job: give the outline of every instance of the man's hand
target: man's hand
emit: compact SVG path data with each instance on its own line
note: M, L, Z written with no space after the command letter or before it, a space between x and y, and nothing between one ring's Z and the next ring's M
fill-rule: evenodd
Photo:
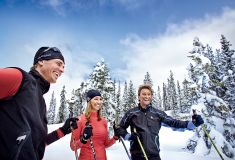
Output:
M204 122L204 121L201 116L202 115L193 115L192 117L192 121L195 126L197 127L203 124Z
M65 135L71 133L72 129L73 129L73 130L78 128L77 125L78 118L68 118L65 122L63 126L61 127L60 128L60 129L63 133Z
M114 132L114 136L120 138L121 137L125 137L125 136L127 133L127 131L121 127L120 126L116 126L115 123L115 121L113 126Z

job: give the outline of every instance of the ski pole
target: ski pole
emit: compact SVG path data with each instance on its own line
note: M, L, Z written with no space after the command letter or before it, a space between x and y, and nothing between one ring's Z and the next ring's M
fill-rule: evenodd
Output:
M222 160L224 160L224 159L218 149L210 136L205 127L205 125L202 125L202 128L205 133L210 140L215 149L219 155Z
M123 138L120 136L119 139L119 141L121 141L124 148L126 152L129 159L130 160L131 160L131 157L124 142ZM113 125L114 130L117 128L116 123L114 120Z
M148 160L148 158L142 144L138 136L137 135L137 139L140 147L143 153L146 160ZM134 128L134 132L137 133L136 130L136 128Z
M93 140L92 142L92 137L91 136L89 140L91 141L90 142L91 148L93 156L94 156L94 160L96 160L96 156ZM90 125L89 122L88 120L85 125L87 126ZM90 127L91 127L92 126L90 126Z
M90 142L92 151L94 158L94 160L96 160L96 155L93 142L92 139L93 138L90 138Z
M216 146L211 137L207 131L205 125L206 124L202 124L202 128L205 133L210 140L213 146L219 155L222 160L224 160L224 159ZM194 108L193 110L193 115L196 116L197 116L196 110Z
M129 159L130 160L131 160L131 157L127 149L125 143L124 145L124 141L122 137L119 138L119 139L122 143L126 152Z

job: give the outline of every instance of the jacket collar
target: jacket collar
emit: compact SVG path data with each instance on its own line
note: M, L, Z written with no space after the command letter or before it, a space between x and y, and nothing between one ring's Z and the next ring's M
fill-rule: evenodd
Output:
M151 103L147 106L145 107L147 108L143 108L139 105L141 104L138 104L139 109L143 112L145 112L149 111L152 106Z
M29 74L31 74L36 80L40 86L41 89L43 94L47 93L48 92L50 87L50 83L43 78L39 73L39 72L34 69L30 70Z

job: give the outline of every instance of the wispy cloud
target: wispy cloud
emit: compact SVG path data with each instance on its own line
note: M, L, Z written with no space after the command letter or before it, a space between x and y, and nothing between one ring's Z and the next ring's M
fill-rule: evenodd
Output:
M177 24L169 24L167 28L165 33L159 36L152 38L143 39L137 35L131 35L120 41L127 47L126 55L124 58L127 64L127 69L122 71L123 76L128 79L133 80L134 84L138 86L143 83L144 76L148 70L149 74L150 73L154 83L154 87L161 86L163 82L167 82L171 69L175 76L175 80L179 80L182 82L183 78L186 73L186 68L189 64L189 60L187 57L188 53L192 48L192 43L195 36L199 37L203 44L208 44L213 47L214 50L220 48L220 37L223 33L234 46L235 42L235 28L234 30L235 22L235 10L230 9L226 7L221 15L206 15L204 18L195 20L185 20L184 22Z
M97 8L108 7L116 8L121 8L121 10L129 11L133 11L134 10L139 9L142 7L151 6L154 2L155 4L154 0L147 0L149 1L143 0L95 0L97 1L92 0L88 1L90 0L39 0L39 4L43 6L46 6L52 8L57 14L61 16L65 16L70 13L73 12L77 12L81 10L85 10Z

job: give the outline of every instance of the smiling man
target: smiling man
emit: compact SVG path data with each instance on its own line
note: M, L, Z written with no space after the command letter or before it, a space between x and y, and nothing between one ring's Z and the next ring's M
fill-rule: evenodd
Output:
M57 47L41 47L35 54L33 65L29 73L19 68L0 68L0 127L1 125L0 134L0 160L42 160L46 146L71 132L71 128L76 129L77 127L76 122L77 118L70 118L66 120L63 126L49 134L47 134L47 120L46 113L47 111L45 102L43 95L48 92L51 83L55 83L64 71L64 66L65 64L63 55Z
M203 120L200 116L192 122L193 121L182 121L174 119L166 114L166 113L155 108L158 106L153 107L151 103L153 98L153 91L150 85L145 85L139 86L138 93L139 103L137 107L131 109L125 114L120 123L118 127L114 126L115 136L119 137L123 137L125 140L129 140L131 144L130 148L131 156L131 160L161 160L160 155L159 132L162 125L182 129L187 129L191 130L202 124ZM130 135L126 130L130 125L131 133Z

